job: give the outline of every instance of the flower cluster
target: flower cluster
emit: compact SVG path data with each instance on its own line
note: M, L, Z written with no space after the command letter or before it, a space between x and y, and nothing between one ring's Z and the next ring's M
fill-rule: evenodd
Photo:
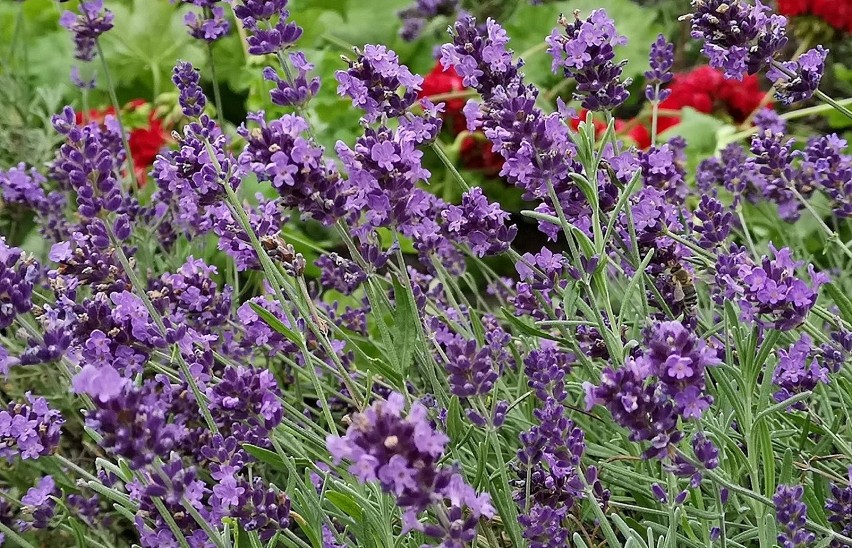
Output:
M649 441L651 445L644 454L647 458L672 456L672 449L684 436L678 429L678 418L699 420L712 401L705 388L705 368L720 363L713 351L679 322L660 322L646 330L646 343L647 349L639 358L629 359L626 365L619 369L605 368L599 387L586 383L586 402L588 409L599 403L608 408L616 422L630 430L630 439L636 441Z
M813 347L812 341L808 335L804 334L788 350L778 350L779 362L773 374L773 383L780 389L774 393L774 399L780 403L799 393L815 389L818 383L829 384L828 370L817 362L816 358L810 358ZM800 401L793 404L793 408L802 410L806 408L805 403Z
M382 45L365 45L363 52L356 49L357 59L348 61L349 69L345 71L337 71L335 77L338 83L338 94L349 97L355 107L364 110L366 121L374 121L383 115L393 118L400 116L415 103L423 78L410 72L406 65L400 65L397 54Z
M811 264L807 269L812 283L810 287L794 273L803 263L793 260L791 250L787 248L779 250L770 245L774 258L764 257L756 264L743 249L732 243L729 253L718 256L715 279L720 290L716 298L731 300L738 305L745 321L762 321L780 330L790 330L803 322L816 301L819 287L828 281L828 277L823 273L816 272Z
M480 257L502 253L507 250L517 234L517 227L505 225L510 215L502 210L498 204L488 202L487 198L479 187L474 187L462 196L461 206L450 205L442 214L443 219L446 223L446 231L456 239L467 243L475 254Z
M612 110L624 102L629 96L627 88L631 80L621 81L621 75L625 62L614 63L615 55L613 47L626 44L626 38L618 34L613 21L607 15L605 10L599 9L593 11L587 19L581 20L578 10L574 12L574 22L570 23L566 20L559 21L564 27L564 34L556 27L546 41L549 46L548 52L553 58L552 69L555 73L561 69L566 78L573 78L577 83L575 97L582 102L582 106L589 110Z
M805 489L800 485L779 485L773 497L773 502L776 508L776 517L779 527L778 541L780 546L784 548L802 548L811 545L816 537L804 527L807 515L807 507L802 501Z
M391 393L386 401L379 401L363 412L352 417L352 423L343 437L329 436L327 440L328 448L336 462L346 459L352 462L349 471L362 482L378 481L383 490L394 495L398 505L405 510L403 531L418 530L429 536L457 543L470 542L476 535L476 525L481 517L490 518L495 514L487 494L478 495L455 470L438 466L438 460L442 458L448 438L430 425L426 415L426 408L417 402L412 405L407 415L403 417L404 397L398 393ZM417 516L432 505L444 507L446 499L451 502L450 508L443 510L449 514L449 522L444 521L441 525L425 524L418 521Z
M75 58L84 61L91 61L95 56L98 37L113 28L113 13L105 9L103 0L87 0L80 3L78 15L70 11L63 12L59 22L65 28L73 34L76 49Z
M3 443L0 447L0 457L5 458L11 462L16 456L25 459L36 459L42 456L50 455L58 445L62 426L65 421L59 411L52 409L44 398L33 396L27 392L27 403L10 403L5 410L0 411L0 439Z
M243 125L238 131L246 140L246 145L238 160L242 168L255 174L262 181L269 181L279 192L283 206L296 209L304 216L312 218L328 225L345 216L347 203L346 188L333 163L324 158L324 150L309 140L305 134L309 126L304 119L296 115L285 115L278 119L267 121L262 111L249 116L249 120L255 122L259 127L250 129Z
M774 61L775 55L787 44L786 25L786 18L775 14L770 14L771 9L759 1L752 5L745 0L692 0L691 5L695 11L686 17L690 20L692 37L705 42L702 51L708 58L711 66L724 70L726 78L742 79L745 74L754 74Z
M818 88L825 69L825 61L828 51L821 46L801 54L798 59L777 64L767 73L768 78L774 83L779 100L785 104L789 104L810 99Z
M264 55L277 53L289 47L297 41L302 34L302 28L292 22L288 22L289 13L286 9L289 0L239 0L234 3L233 9L235 14L240 20L245 29L251 33L247 38L248 52L253 55Z
M850 466L847 475L849 482L844 486L837 484L831 484L831 498L827 499L825 507L828 512L828 521L839 525L841 529L841 533L848 536L852 533L852 466Z
M33 285L41 276L39 264L31 258L26 256L21 249L8 246L4 237L0 236L0 329L4 329L11 325L17 315L26 313L31 310L33 305L32 300Z
M230 23L225 17L225 9L218 0L182 0L183 2L195 5L202 8L202 12L188 11L184 17L184 22L188 29L189 34L195 38L210 43L217 41L226 36L230 30Z
M661 33L653 44L652 44L649 57L650 66L651 70L644 73L646 81L646 98L650 101L663 101L671 94L671 90L661 89L661 86L668 84L672 80L673 76L671 72L674 62L674 45L668 42Z
M269 432L281 422L283 414L279 399L279 388L271 372L267 370L253 369L238 366L226 368L219 383L207 390L210 411L224 435L232 435L241 443L250 443L254 445L269 446Z

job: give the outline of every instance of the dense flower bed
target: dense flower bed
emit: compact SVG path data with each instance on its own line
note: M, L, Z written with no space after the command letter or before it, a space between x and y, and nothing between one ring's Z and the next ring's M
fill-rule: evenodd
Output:
M120 107L103 44L120 20L102 0L87 0L60 15L81 64L72 78L83 109L66 105L49 119L58 144L45 164L21 156L0 171L2 208L34 223L31 236L0 235L0 454L0 544L169 547L506 546L852 546L852 302L851 298L852 162L844 135L796 121L825 113L852 119L849 108L820 89L832 58L822 44L791 53L788 20L758 1L694 0L681 21L703 59L685 67L665 34L648 44L648 71L632 71L619 55L628 40L604 8L559 16L528 55L550 55L549 89L530 78L501 20L467 13L460 2L419 0L399 12L402 40L427 40L434 20L452 23L423 77L386 44L358 44L322 79L328 60L308 45L311 32L287 0L186 1L175 10L204 61L176 59L170 76L175 91ZM234 35L262 94L261 105L230 124L216 70L221 43ZM696 122L717 124L716 150L697 150L684 135ZM323 117L331 103L358 121L358 134L346 141ZM81 77L100 57L109 106L87 107L99 86ZM781 3L782 13L824 15L825 6ZM493 187L520 197L515 209L495 198Z

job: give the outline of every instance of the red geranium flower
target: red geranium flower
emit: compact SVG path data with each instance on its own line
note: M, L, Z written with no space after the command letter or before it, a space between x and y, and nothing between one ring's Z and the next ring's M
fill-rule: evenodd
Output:
M818 17L834 28L842 32L852 33L852 0L778 0L778 11L783 15L790 17L806 15L812 15Z
M141 185L145 184L148 170L152 165L159 151L170 142L169 130L156 115L155 109L151 108L147 118L147 126L137 127L130 130L128 140L137 179ZM107 116L115 116L115 109L110 106L103 109L92 109L87 112L86 121L92 121L103 124ZM126 104L123 110L133 112L144 108L149 105L144 99L136 99ZM85 121L81 112L77 112L76 117L77 124L81 124Z

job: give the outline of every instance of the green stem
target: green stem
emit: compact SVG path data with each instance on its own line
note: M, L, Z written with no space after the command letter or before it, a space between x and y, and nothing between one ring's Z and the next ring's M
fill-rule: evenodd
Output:
M212 42L207 42L207 53L210 70L216 108L217 120L220 127L224 132L224 119L219 81L218 80ZM206 17L211 17L210 8L204 8Z
M0 523L0 532L4 533L7 539L8 540L13 541L21 548L35 548L35 546L28 542L9 527L2 523Z
M453 162L450 160L445 151L442 143L436 140L431 145L431 147L442 162L465 191L469 191L471 188L460 173Z

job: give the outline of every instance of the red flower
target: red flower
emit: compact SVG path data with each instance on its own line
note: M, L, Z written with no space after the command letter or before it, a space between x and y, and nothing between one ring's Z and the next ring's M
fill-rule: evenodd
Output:
M147 120L148 126L131 128L128 140L132 158L134 163L135 173L140 185L146 182L147 173L161 149L170 142L168 129L156 115L155 109L151 108ZM115 116L115 109L111 106L101 109L92 109L87 112L86 120L103 124L107 116ZM149 105L144 99L136 99L126 104L123 110L133 112ZM82 124L84 120L81 112L76 112L76 124Z
M727 113L737 122L742 122L762 103L765 93L760 88L759 78L755 75L746 76L742 81L725 79L721 72L709 66L701 66L689 72L676 74L671 85L671 95L659 105L661 110L680 110L688 106L707 115L720 110ZM681 119L677 116L660 115L658 119L658 129L660 133L678 124Z
M463 79L458 75L453 67L444 70L441 64L437 62L429 74L424 77L422 88L418 96L420 98L428 98L438 95L464 90ZM446 104L443 118L450 127L452 134L456 135L466 128L465 118L462 110L466 102L465 98L453 98L442 101Z
M812 15L818 17L834 28L843 32L852 33L852 0L778 0L778 11L783 15L790 17L806 15Z
M460 159L463 166L468 169L481 171L487 176L492 177L496 177L499 173L504 163L504 158L492 150L492 145L484 136L481 132L476 132L476 134L465 137L462 141L460 151Z

